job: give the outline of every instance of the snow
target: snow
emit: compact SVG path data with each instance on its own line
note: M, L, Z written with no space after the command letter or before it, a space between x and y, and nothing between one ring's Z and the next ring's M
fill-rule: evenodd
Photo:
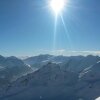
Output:
M57 57L54 57L50 62L48 59L49 56L43 56L42 54L42 57L40 56L33 59L34 61L33 62L39 63L38 66L35 68L32 69L34 70L32 73L26 74L23 76L19 78L10 84L10 83L5 86L5 87L0 89L0 97L2 97L4 98L4 100L27 100L38 100L46 98L55 97L62 94L66 96L70 96L73 97L73 94L79 98L75 99L76 100L85 100L82 98L86 98L86 100L94 100L94 98L97 97L99 97L96 99L95 100L100 100L100 97L97 96L99 96L100 94L100 72L99 74L100 68L100 62L96 60L98 59L97 58L92 56L86 57L68 57L70 58L64 57L62 58L60 55L57 59ZM24 64L26 67L31 68L31 65L27 63L23 63L23 61L18 60L18 66L22 61L22 65ZM12 60L14 59L15 63L17 59L13 57L11 57L9 61L11 61L11 63L8 63L12 65ZM66 65L60 66L60 65L62 63ZM77 72L81 70L83 70L79 73ZM39 70L37 67L40 67ZM4 76L1 77L4 78ZM0 98L0 99L1 100L3 99ZM92 59L90 58L92 57ZM100 60L99 58L98 60ZM39 66L43 66L41 67ZM71 100L73 100L72 98ZM65 61L67 62L64 62ZM45 63L46 62L48 63Z
M94 100L100 100L100 97L99 97Z

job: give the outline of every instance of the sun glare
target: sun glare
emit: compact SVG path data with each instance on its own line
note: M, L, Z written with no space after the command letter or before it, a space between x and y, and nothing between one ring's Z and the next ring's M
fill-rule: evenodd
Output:
M51 0L50 5L52 9L55 13L56 14L60 13L64 8L65 4L65 0Z
M68 40L69 42L69 38L70 39L68 34L67 33L67 29L62 15L62 11L65 10L66 10L65 7L66 5L68 8L69 0L49 0L49 6L52 10L54 13L55 18L54 21L54 35L53 46L53 50L54 50L58 49L56 47L57 43L56 45L57 32L57 28L58 16L61 17L62 23L64 26L65 31L67 35Z

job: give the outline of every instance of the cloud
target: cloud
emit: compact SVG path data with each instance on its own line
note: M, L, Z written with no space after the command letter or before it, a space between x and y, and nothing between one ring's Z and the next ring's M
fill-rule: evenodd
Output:
M83 55L84 56L91 55L100 56L100 51L69 51L64 49L61 49L57 50L40 50L40 51L41 54L45 54L58 55L71 56Z

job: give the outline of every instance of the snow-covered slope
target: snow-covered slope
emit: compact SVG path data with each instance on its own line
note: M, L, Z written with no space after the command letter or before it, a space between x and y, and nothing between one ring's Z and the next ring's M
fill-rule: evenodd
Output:
M85 57L83 56L75 56L69 57L69 61L64 64L63 63L63 68L67 70L80 73L82 71L86 68L87 68L95 64L99 61L100 61L100 57L98 56L94 56L90 55Z
M85 69L80 75L79 77L80 79L78 80L80 80L77 86L78 86L77 88L78 92L77 90L77 95L83 97L81 98L86 98L83 100L96 100L94 99L100 96L100 62L97 62L96 64L90 67Z
M99 97L94 100L100 100L100 97Z
M59 64L61 64L65 62L70 58L66 56L60 56L46 55L40 55L38 56L30 57L26 59L22 60L25 61L23 62L32 66L32 68L39 68L37 69L41 68L41 67L49 62L53 62Z
M65 57L59 56L58 58L54 57L52 58L53 60L51 60L47 62L41 67L36 71L27 75L23 76L15 81L6 85L5 87L0 88L0 100L40 100L40 99L45 100L94 100L98 97L100 96L100 57L96 56L89 56L85 57L81 56L77 56ZM12 58L15 59L17 58L11 57L8 64L9 65L11 64L12 66L7 66L9 67L7 68L13 68L13 67L14 65L12 63L17 61L12 61ZM62 61L63 63L61 64L57 63L57 61ZM21 63L19 60L18 65L22 64ZM45 62L44 60L42 61L40 59L40 62ZM56 58L55 63L54 63L54 58ZM4 70L2 67L0 68L3 70ZM32 67L29 65L28 65L28 66ZM40 58L42 59L41 56ZM3 58L6 59L8 58Z
M7 84L12 81L15 80L25 74L32 72L32 68L27 65L21 60L17 58L12 56L13 57L6 57L0 56L0 86L3 85Z
M49 62L53 62L58 64L62 67L61 68L65 70L65 69L71 71L78 72L78 73L85 69L86 68L92 65L96 64L96 62L100 61L100 57L99 56L95 56L89 55L85 57L83 56L68 56L70 57L66 56L60 56L46 55L38 55L40 56L36 56L28 58L24 60L24 63L31 65L32 68L37 68L37 69L41 68L41 67Z
M4 94L1 95L1 99L0 100L2 99L3 100L7 99L8 100L38 100L42 99L45 100L54 100L56 99L61 100L61 98L70 98L67 100L73 100L75 99L71 99L74 97L70 97L74 95L74 90L75 84L76 84L78 79L78 75L74 73L66 71L62 71L60 68L60 66L56 64L48 63L48 64L44 66L44 67L33 73L23 77L11 84L7 87L4 90Z
M41 63L41 62L49 60L49 59L54 56L51 55L38 55L40 56L36 56L30 57L29 58L22 60L27 64L32 65L36 63Z

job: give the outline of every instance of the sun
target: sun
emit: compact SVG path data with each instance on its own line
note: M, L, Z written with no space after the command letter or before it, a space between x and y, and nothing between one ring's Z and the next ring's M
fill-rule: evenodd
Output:
M65 0L51 0L50 5L52 9L55 13L56 14L60 13L64 8L65 4Z

